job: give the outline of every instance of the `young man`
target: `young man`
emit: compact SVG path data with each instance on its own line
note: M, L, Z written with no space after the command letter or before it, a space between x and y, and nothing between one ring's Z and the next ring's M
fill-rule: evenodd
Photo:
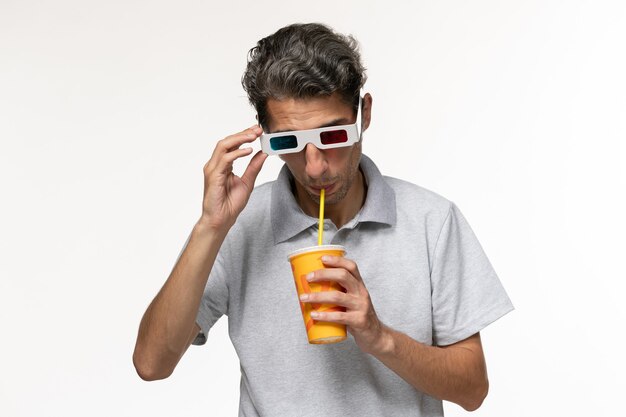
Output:
M355 41L319 24L289 26L262 40L252 49L242 83L258 113L259 124L221 140L204 168L205 182L202 216L194 228L169 278L142 318L133 360L140 376L148 381L168 377L190 344L203 344L212 325L224 314L228 315L230 336L240 359L242 373L240 415L251 416L340 416L443 416L442 399L454 402L471 411L480 406L488 392L488 380L479 331L514 308L470 228L457 207L443 197L412 184L381 175L373 161L362 154L361 134L341 147L328 148L315 141L308 141L302 130L357 123L359 133L368 129L372 115L372 95L359 96L366 78ZM347 311L319 313L314 320L344 323L352 337L334 345L312 345L308 344L286 254L315 243L317 234L317 217L321 188L326 191L325 243L345 245L348 257L324 259L326 268L311 274L310 281L336 281L346 290L311 294L302 303L328 303L342 305ZM264 134L282 132L294 142L284 148L264 148L270 153L278 152L285 163L276 181L252 188L268 154L260 152L253 156L241 178L232 173L233 161L252 153L247 145Z

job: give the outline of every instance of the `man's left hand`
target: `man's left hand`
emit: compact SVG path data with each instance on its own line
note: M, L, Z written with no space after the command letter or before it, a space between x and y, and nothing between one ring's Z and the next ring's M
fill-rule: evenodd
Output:
M385 350L387 342L386 326L378 318L366 287L355 262L347 258L334 256L323 256L322 261L327 268L312 272L306 279L310 282L330 281L335 282L345 289L345 292L335 291L316 292L302 295L300 300L304 303L333 304L347 308L345 312L312 312L311 316L314 320L344 324L353 336L360 349L367 353L373 353Z

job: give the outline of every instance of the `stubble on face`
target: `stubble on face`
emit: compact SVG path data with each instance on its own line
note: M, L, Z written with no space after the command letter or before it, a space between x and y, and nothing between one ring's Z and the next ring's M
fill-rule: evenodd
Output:
M360 174L359 165L361 157L361 144L359 141L350 148L351 152L349 156L348 161L344 169L335 176L331 178L314 181L302 181L302 179L296 179L300 184L310 186L317 186L331 183L339 186L329 195L325 196L325 205L333 205L339 203L345 199L358 176ZM308 187L303 187L309 198L316 204L320 205L320 196L309 191Z

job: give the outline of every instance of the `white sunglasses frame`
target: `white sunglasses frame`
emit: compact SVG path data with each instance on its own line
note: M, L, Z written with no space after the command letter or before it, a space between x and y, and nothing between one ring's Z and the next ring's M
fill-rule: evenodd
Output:
M260 137L261 147L263 152L269 155L276 155L294 153L302 151L308 143L311 143L319 149L328 149L351 146L361 140L362 108L363 96L361 95L359 99L359 103L356 121L354 124L331 126L321 128L304 130L289 131L274 133L263 133ZM271 149L270 140L273 138L282 136L296 136L298 143L297 147L293 148L278 150ZM344 130L347 134L347 141L330 144L323 144L321 141L321 133L337 130Z

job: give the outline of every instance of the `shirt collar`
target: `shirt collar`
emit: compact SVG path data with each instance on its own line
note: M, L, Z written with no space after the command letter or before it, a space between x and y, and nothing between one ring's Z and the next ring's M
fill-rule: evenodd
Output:
M291 182L294 178L285 163L272 187L271 196L271 219L275 245L276 244L289 239L316 224L319 220L305 214L298 204L292 191ZM367 185L367 194L365 203L355 217L357 222L347 222L355 228L358 223L367 222L375 222L392 226L396 225L396 202L394 190L389 186L372 160L363 154L360 163L360 167L364 174Z

